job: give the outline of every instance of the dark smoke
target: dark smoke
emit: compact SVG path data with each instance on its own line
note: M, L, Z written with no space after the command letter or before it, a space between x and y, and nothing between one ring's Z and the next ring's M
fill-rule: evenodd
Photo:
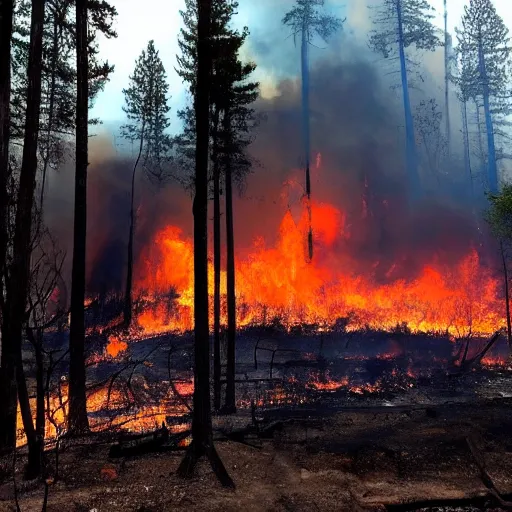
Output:
M340 243L339 251L350 255L356 264L355 271L367 272L369 264L379 261L377 277L383 277L393 263L401 263L401 274L394 271L393 278L414 276L422 265L439 257L442 261L453 262L466 254L475 240L475 229L470 205L465 197L466 185L445 181L445 187L431 189L420 203L411 208L405 178L402 134L403 116L399 98L381 79L378 69L367 60L331 59L318 60L311 70L311 125L313 154L321 152L322 164L319 171L313 174L312 195L316 201L331 203L346 213L351 236L348 241ZM261 160L264 168L249 179L248 194L259 198L258 204L239 202L243 219L258 218L259 232L275 233L276 219L281 217L285 206L280 198L283 182L291 177L290 170L300 168L301 143L300 84L297 79L281 81L277 96L269 100L260 100L257 108L266 113L267 122L262 125L252 149L255 156ZM247 245L251 230L243 230L243 245ZM462 171L452 164L452 178ZM303 172L292 173L303 184ZM424 170L423 180L429 186L429 177Z
M368 51L342 38L333 45L339 49L342 40L345 50L320 52L311 69L311 115L312 155L321 154L321 166L312 172L312 196L314 201L332 204L346 214L345 229L351 237L341 237L334 250L341 257L351 259L353 272L368 274L371 265L378 280L414 277L423 265L432 261L455 262L465 255L477 240L466 183L459 178L463 173L457 159L450 166L450 175L437 187L426 170L421 172L426 194L422 201L411 208L406 187L404 165L403 119L401 99ZM256 110L265 116L250 151L261 164L248 179L245 194L236 200L236 240L239 257L243 257L257 235L263 235L270 246L277 235L279 223L288 207L297 214L303 180L301 167L300 82L296 77L277 82L275 96L270 99L259 98ZM122 291L124 284L129 213L129 189L133 159L116 155L107 138L92 144L89 179L88 252L88 290L96 293L105 287ZM190 238L193 219L191 197L178 184L171 184L158 191L138 174L137 199L136 257L162 227L169 224L179 225ZM47 202L49 223L58 231L71 259L72 208L69 199L71 187L68 176L65 194L58 185ZM260 51L262 61L268 65L280 50L253 39L251 49ZM440 93L432 85L432 94L424 90L425 98L434 97ZM297 49L286 53L299 61ZM291 188L282 186L287 181L296 182ZM454 153L461 153L455 140Z

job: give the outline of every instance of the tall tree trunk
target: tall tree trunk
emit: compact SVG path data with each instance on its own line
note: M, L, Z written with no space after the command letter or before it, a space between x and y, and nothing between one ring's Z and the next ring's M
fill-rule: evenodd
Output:
M490 96L488 80L486 70L486 64L481 41L480 39L479 46L479 60L480 76L482 83L485 118L487 135L488 155L488 172L489 188L492 193L496 193L498 190L498 176L496 159L495 148L494 131L491 112L490 109Z
M13 350L13 344L7 333L7 324L5 320L6 310L4 300L5 289L4 284L8 237L7 227L8 213L8 192L7 188L9 171L10 112L11 66L11 43L13 20L14 0L0 0L0 7L0 323L1 333L0 337L1 347L0 370L0 452L11 449L15 447L16 420L16 409L17 397L15 375L15 354Z
M207 217L208 203L208 165L210 90L211 55L210 38L212 0L198 0L198 17L197 86L194 102L196 121L196 152L195 195L193 204L194 224L194 289L195 355L192 433L192 442L178 469L178 474L183 477L190 477L199 458L206 453L210 461L212 468L224 486L235 487L215 449L213 441L209 375L210 358L208 296L208 256L207 239L208 221Z
M225 412L230 413L236 413L235 373L236 369L236 311L235 278L234 239L233 212L232 175L231 162L231 156L228 148L226 157L225 172L225 205L226 227L227 257L227 354L226 381L226 393ZM228 142L231 138L231 118L228 107L224 115L224 120L225 124L224 129Z
M444 0L444 26L445 46L444 50L445 82L445 131L447 142L447 147L448 159L450 155L451 145L451 130L450 121L449 98L449 89L450 67L450 60L449 49L450 51L448 28L448 19L447 0Z
M475 99L476 116L477 124L478 148L480 156L480 168L482 175L486 174L486 157L483 145L482 137L483 137L482 131L482 127L480 111L480 106Z
M405 56L402 8L402 0L397 0L397 15L399 35L399 51L404 110L405 117L406 139L406 163L408 179L412 198L413 200L418 198L420 194L420 185L418 173L418 162L416 145L415 140L414 125L410 101L406 63Z
M39 131L39 122L41 98L42 47L45 0L32 0L32 7L30 42L27 73L28 79L24 138L22 162L20 174L15 223L15 231L13 243L13 259L7 287L7 315L5 319L7 323L6 335L13 346L16 368L16 376L20 406L29 450L29 459L28 476L37 476L40 471L40 451L37 445L35 432L30 411L30 407L22 363L22 334L29 283L32 230L32 215L37 168L37 146Z
M510 303L509 284L508 271L505 252L503 241L500 241L500 249L502 260L504 279L505 302L506 306L507 335L507 339L509 347L509 350L512 354L512 328L510 310Z
M305 159L305 175L306 195L308 219L308 255L310 262L313 256L312 216L311 203L310 151L311 153L310 142L310 117L309 94L309 40L308 36L309 28L309 10L303 21L302 33L301 54L302 110L303 134L303 139Z
M20 375L21 380L20 389L20 407L22 414L24 426L28 423L28 428L25 429L29 445L33 444L32 453L32 457L33 461L29 462L28 467L32 473L36 476L41 473L44 453L45 419L44 369L43 344L43 333L41 329L33 329L27 326L26 331L27 338L33 346L36 365L36 420L35 431L33 428L32 418L28 393L27 391L25 378L23 374L23 366L21 362L19 367L22 371Z
M16 373L20 411L28 447L28 461L25 474L26 478L31 479L35 478L41 474L42 465L41 461L43 450L42 439L38 437L36 430L34 427L27 386L25 374L23 367L21 348L20 346L17 360Z
M145 120L142 121L142 129L138 155L132 171L131 191L130 221L127 261L127 269L126 286L124 308L124 325L126 328L130 327L132 320L132 295L133 273L133 245L134 237L135 215L134 205L135 187L135 182L136 170L142 154L144 142L145 124Z
M76 0L76 34L77 56L77 89L76 150L75 196L74 215L74 238L72 272L70 340L69 400L68 431L74 434L89 430L86 402L85 341L84 308L85 286L86 239L88 144L88 57L87 34L87 0Z
M462 102L462 120L463 124L462 128L463 132L464 162L465 170L466 175L469 181L471 195L471 199L474 201L475 197L474 192L474 186L472 173L471 168L470 150L469 137L468 124L467 105L467 101L464 99Z
M218 411L221 406L221 369L220 346L220 317L221 311L220 288L221 266L221 234L220 211L220 168L218 160L218 135L219 113L218 108L216 105L214 109L213 130L212 136L213 140L213 149L212 153L213 167L214 200L213 209L213 234L214 256L214 363L213 367L214 397L214 408Z
M50 80L49 102L48 113L48 123L46 132L47 142L47 146L44 154L43 161L39 207L42 212L43 206L47 171L49 163L51 151L50 141L53 128L54 109L55 101L56 76L57 72L57 62L59 47L59 26L57 16L57 10L54 5L53 18L52 51L50 70L51 75Z

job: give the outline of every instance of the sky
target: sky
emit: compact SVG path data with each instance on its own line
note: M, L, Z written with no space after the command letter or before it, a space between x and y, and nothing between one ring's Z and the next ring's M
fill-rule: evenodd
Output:
M175 123L175 112L187 102L185 89L174 69L176 65L176 56L178 52L177 37L182 24L179 12L184 7L184 0L144 0L142 10L140 0L109 0L117 9L118 15L115 25L118 35L116 39L100 41L100 56L115 65L115 71L105 89L97 98L92 114L101 118L106 128L113 127L124 121L122 107L125 101L121 90L128 86L129 76L133 69L135 61L150 39L154 40L167 72L170 87L172 115L170 120ZM265 33L274 38L278 45L282 37L282 45L289 45L293 52L293 40L287 37L286 29L279 25L279 21L295 0L240 0L240 7L237 22L240 26L248 25L252 33L260 36ZM366 7L367 0L331 0L331 11L341 17L346 17L345 30L357 29L362 30L369 29L371 25ZM464 6L468 4L469 0L448 0L449 18L449 30L453 33L454 27L459 25ZM494 5L508 27L512 29L512 0L494 0ZM266 77L280 77L279 61L272 67L258 70L260 82ZM431 5L437 10L436 23L439 27L443 27L443 0L430 0ZM247 53L251 53L251 40ZM299 57L297 49L297 65Z

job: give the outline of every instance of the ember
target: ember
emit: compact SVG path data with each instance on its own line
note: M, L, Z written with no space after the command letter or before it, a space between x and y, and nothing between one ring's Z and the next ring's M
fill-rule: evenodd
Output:
M107 345L105 349L109 356L116 358L120 353L125 351L128 347L127 343L123 341L116 337L110 337Z

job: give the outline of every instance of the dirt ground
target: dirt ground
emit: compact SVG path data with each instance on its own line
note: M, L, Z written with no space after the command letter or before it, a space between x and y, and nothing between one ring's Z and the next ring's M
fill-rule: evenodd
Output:
M97 442L77 444L63 448L60 457L60 479L49 488L48 512L209 511L259 511L280 512L385 510L387 506L420 500L469 498L487 494L481 473L466 440L472 438L496 488L502 496L512 492L512 403L502 401L468 405L445 405L427 409L372 408L339 412L328 417L315 417L286 420L281 431L268 440L247 440L255 446L218 439L217 449L236 485L236 490L225 490L217 482L206 460L201 462L193 479L184 481L176 476L175 471L183 456L183 450L123 459L108 459L109 444ZM21 512L40 511L43 499L43 484L22 482L20 455L20 473L17 477ZM0 511L15 510L12 480L7 478L0 488ZM222 426L229 428L231 419L225 419ZM474 510L467 507L457 510Z

